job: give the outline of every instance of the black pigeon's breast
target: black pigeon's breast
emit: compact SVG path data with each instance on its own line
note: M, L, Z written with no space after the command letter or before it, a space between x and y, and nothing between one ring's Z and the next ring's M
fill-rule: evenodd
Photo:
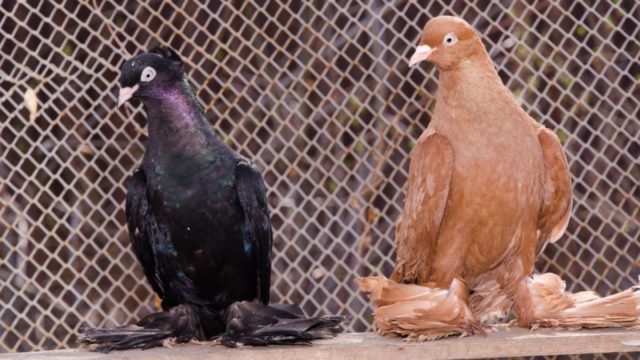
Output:
M253 300L256 296L256 267L254 249L247 246L243 232L247 232L244 217L235 186L235 162L221 160L217 161L189 162L189 167L180 164L166 165L154 164L149 178L150 202L153 208L158 210L158 219L166 225L179 263L187 277L192 279L202 297L223 307L236 300Z

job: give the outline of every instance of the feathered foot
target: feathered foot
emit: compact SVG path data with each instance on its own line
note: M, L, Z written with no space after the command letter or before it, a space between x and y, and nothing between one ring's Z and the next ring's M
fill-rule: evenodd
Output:
M483 329L478 325L467 304L468 293L466 287L461 281L454 279L449 289L441 289L411 284L401 284L382 277L367 277L358 279L357 282L361 290L367 293L374 304L377 308L374 313L374 322L380 334L387 336L393 336L397 335L405 337L409 340L433 340L452 335L468 335L476 332L484 333Z
M575 329L584 328L617 327L632 327L640 325L640 288L632 288L603 298L591 291L572 293L565 291L566 285L559 276L551 273L545 273L528 278L523 282L514 299L518 321L518 325L528 327L559 327Z
M269 306L253 302L243 301L231 304L226 311L225 317L226 329L220 340L222 344L231 347L246 345L297 344L308 344L313 340L330 338L342 331L341 323L346 319L341 316L324 316L307 318L299 307L293 305L277 304Z
M164 312L153 313L141 319L137 324L112 329L82 328L78 336L78 341L90 345L92 350L107 353L114 350L123 350L137 348L146 349L158 346L171 346L177 343L189 342L193 338L199 339L203 338L198 319L191 308L186 305L181 305Z
M496 280L490 280L481 283L474 287L469 299L470 308L478 321L483 324L494 324L498 323L508 315L511 309L511 302L507 295L502 289Z

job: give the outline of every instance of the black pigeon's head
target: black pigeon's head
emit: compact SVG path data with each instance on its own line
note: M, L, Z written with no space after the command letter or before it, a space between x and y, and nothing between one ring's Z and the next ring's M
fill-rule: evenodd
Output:
M130 99L135 98L141 99L158 97L162 96L164 91L182 79L184 72L184 67L183 63L179 57L173 50L163 47L157 47L146 53L140 54L125 62L121 68L121 73L119 81L121 86L118 99L118 106L120 106Z

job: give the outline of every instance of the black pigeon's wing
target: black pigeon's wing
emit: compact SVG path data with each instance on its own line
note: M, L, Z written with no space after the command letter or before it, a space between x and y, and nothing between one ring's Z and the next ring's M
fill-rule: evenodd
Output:
M143 170L139 169L135 172L130 181L127 193L126 210L130 241L137 257L143 268L145 274L153 289L163 301L163 310L185 302L202 305L208 303L199 297L196 288L191 279L187 277L181 266L169 232L164 224L155 217L153 210L149 205L146 188L146 179Z
M271 265L272 231L266 196L266 189L261 175L253 165L246 161L242 160L237 164L235 173L236 177L236 189L240 203L244 212L245 222L243 225L243 234L245 246L251 246L256 254L257 268L258 300L264 304L268 304L269 300Z
M164 290L163 285L156 270L156 266L154 254L149 237L149 225L153 220L151 215L147 198L146 183L145 175L142 169L138 169L133 175L130 180L127 191L126 204L126 212L129 235L129 238L135 254L143 268L144 272L154 291L162 298L164 297Z

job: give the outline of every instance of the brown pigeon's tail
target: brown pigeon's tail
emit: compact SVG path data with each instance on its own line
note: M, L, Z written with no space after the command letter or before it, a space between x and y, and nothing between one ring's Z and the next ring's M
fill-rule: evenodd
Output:
M341 323L345 320L343 316L332 316L306 317L298 306L285 304L266 305L255 302L242 301L231 304L225 312L226 329L220 340L222 344L231 347L235 347L239 345L305 344L309 343L313 340L330 338L342 331Z
M366 292L377 308L374 313L374 322L379 332L384 335L395 335L404 336L411 340L432 340L451 335L465 335L483 331L477 324L473 315L467 305L467 288L461 281L454 279L449 289L441 289L411 284L401 284L382 277L366 277L357 280L358 285L362 291Z
M141 319L136 325L132 325L110 329L88 328L81 329L77 341L90 345L92 350L107 353L114 350L123 350L137 348L146 349L171 343L189 342L192 338L202 340L204 336L200 327L198 317L188 305L180 305L167 311L152 313Z
M520 290L514 299L519 325L523 326L544 327L587 328L612 327L630 327L640 325L640 288L629 289L606 297L601 297L593 292L587 291L572 293L565 291L565 282L557 275L550 273L540 274L526 280L526 293ZM526 304L524 309L522 303Z

